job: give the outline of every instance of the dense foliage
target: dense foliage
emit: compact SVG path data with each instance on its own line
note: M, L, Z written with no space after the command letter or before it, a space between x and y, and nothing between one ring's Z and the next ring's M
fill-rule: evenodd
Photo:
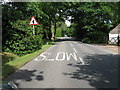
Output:
M71 7L67 12L68 15L72 16L72 18L71 22L73 23L73 27L75 28L74 32L76 33L74 34L76 38L77 39L81 41L87 42L92 43L90 42L103 43L107 42L108 34L110 30L120 22L119 18L120 14L118 12L119 7L118 6L120 3L115 3L111 2L113 3L103 2L105 3L101 2L86 2L82 3L71 3L70 5Z
M3 24L3 33L2 31L3 37L3 51L7 52L11 52L20 55L22 55L33 52L40 49L43 44L47 42L46 41L51 39L52 35L52 32L51 27L53 26L56 31L56 24L59 19L60 16L56 16L56 13L59 12L58 8L55 8L56 5L56 7L58 6L54 3L40 3L34 2L36 3L30 2L23 2L25 3L19 2L13 2L11 3L6 3L2 5L2 9L3 13L2 13L4 17L2 18ZM39 23L40 24L35 26L35 36L33 36L33 27L29 25L30 19L33 15L37 19ZM53 31L55 32L54 29Z
M55 36L64 36L65 34L69 36L76 37L76 39L82 41L90 43L93 42L101 43L105 43L107 40L108 35L109 31L113 28L119 23L120 23L120 11L119 13L120 7L120 2L10 2L8 3L4 3L2 6L2 12L3 30L2 34L3 40L2 45L3 43L3 51L10 52L20 55L22 55L33 52L41 48L42 45L48 40L54 39ZM29 24L30 19L33 15L37 19L39 23L40 24L35 26L35 36L33 36L32 30L33 28ZM71 26L67 28L66 24L65 26L65 21L66 19L70 21L71 22ZM71 19L68 18L71 17Z

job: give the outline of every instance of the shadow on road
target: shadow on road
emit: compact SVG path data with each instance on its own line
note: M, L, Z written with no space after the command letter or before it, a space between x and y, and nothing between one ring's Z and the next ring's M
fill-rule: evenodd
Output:
M89 55L85 57L84 56L84 60L86 64L87 65L81 65L81 62L77 63L72 63L66 64L71 67L76 68L76 71L70 73L66 72L62 73L66 76L70 76L68 77L79 80L83 80L88 81L90 85L96 88L117 88L118 86L118 55L106 54L101 55L95 54L93 55Z
M41 75L39 75L33 74L37 71L35 70L30 70L24 69L26 70L19 70L19 71L14 73L12 76L14 80L20 80L18 79L25 81L32 81L32 78L35 78L37 80L43 80L43 76Z
M44 78L42 74L45 72L41 71L38 73L37 70L32 70L22 69L24 70L19 70L16 72L7 77L8 78L3 79L3 82L7 82L6 83L10 81L13 81L19 88L19 82L17 81L22 81L31 82L33 80L41 81L45 79Z

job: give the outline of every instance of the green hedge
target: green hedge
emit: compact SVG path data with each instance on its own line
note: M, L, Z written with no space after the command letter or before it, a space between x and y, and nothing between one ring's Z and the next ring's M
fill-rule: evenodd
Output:
M29 36L22 39L19 39L19 38L16 40L12 40L8 42L5 43L9 46L7 47L6 45L5 50L5 52L11 52L21 56L21 55L31 53L35 51L40 49L43 43L42 36L40 35L37 35L33 36Z

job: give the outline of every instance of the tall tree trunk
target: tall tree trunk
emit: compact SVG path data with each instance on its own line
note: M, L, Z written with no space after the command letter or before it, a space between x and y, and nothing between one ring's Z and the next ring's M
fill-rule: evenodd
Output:
M55 21L54 26L54 36L56 34L56 30L57 26Z
M51 29L52 35L51 40L54 40L55 39L55 35L54 26L55 25L51 24Z
M56 23L56 22L52 25L51 30L52 28L52 38L50 39L55 40L56 28L57 28Z

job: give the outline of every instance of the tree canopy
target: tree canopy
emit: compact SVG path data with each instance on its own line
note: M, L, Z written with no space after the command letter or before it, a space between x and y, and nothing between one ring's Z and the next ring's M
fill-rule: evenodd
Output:
M110 30L114 27L119 23L120 23L120 11L119 13L120 7L120 2L10 2L2 4L2 21L3 29L2 33L3 41L3 51L12 52L16 54L21 55L32 52L41 48L42 45L48 40L54 39L55 37L55 34L58 34L58 32L62 32L61 35L56 35L57 36L64 36L64 34L68 34L70 36L74 37L78 40L88 42L88 41L92 41L105 42L106 41L105 37L106 38ZM32 28L29 24L30 19L33 15L38 21L40 25L36 25L35 28L35 36L33 36L32 32ZM67 28L65 25L65 20L69 20L71 22L71 26ZM71 19L68 18L71 17ZM64 28L65 30L62 29Z

